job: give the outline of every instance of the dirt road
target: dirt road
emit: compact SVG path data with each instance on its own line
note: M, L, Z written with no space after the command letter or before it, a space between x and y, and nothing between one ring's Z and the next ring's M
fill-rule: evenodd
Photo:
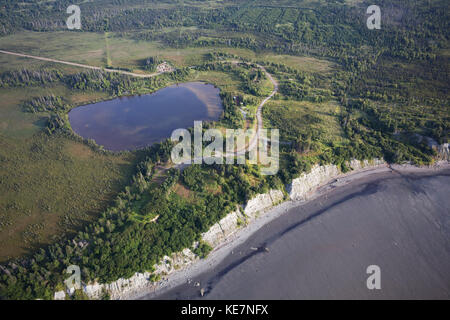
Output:
M144 74L140 74L121 70L113 69L106 69L101 67L93 66L82 64L54 59L42 57L30 55L18 53L2 50L0 50L0 53L16 56L27 58L56 63L62 64L79 67L88 69L97 70L101 70L107 72L114 72L135 77L142 78L152 78L163 73Z

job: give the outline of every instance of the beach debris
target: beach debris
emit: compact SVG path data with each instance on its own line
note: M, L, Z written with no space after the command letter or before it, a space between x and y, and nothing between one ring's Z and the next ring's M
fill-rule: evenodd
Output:
M266 247L264 247L264 251L267 252L269 252L269 249Z
M254 251L258 251L258 248L253 247L249 248Z
M200 294L203 298L205 291L205 290L203 287L200 291Z
M199 287L200 286L200 282L196 282L194 285L195 287Z

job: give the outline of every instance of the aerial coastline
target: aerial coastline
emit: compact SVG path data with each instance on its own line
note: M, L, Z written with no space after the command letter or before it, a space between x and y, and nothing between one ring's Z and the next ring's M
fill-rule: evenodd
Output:
M229 237L212 251L207 258L197 261L166 276L155 285L123 295L118 299L169 299L176 298L175 290L179 287L191 287L190 294L195 293L191 298L201 298L200 291L206 284L194 280L204 274L212 274L220 270L219 266L226 264L225 260L236 261L231 257L239 253L235 251L262 228L291 211L313 203L321 203L332 197L352 188L353 185L358 186L371 182L397 178L403 175L422 176L449 175L450 166L448 162L440 162L431 167L419 167L408 165L381 165L351 172L343 175L321 186L309 194L307 201L286 201L262 213L258 218ZM265 248L253 248L250 256L261 251Z
M375 5L362 1L250 0L173 1L169 0L88 1L75 4L31 0L24 2L3 1L0 11L0 300L186 300L184 305L196 305L190 300L225 300L392 299L450 299L450 103L449 14L445 0L398 1ZM169 318L180 318L179 310L154 301ZM188 310L183 315L201 315Z

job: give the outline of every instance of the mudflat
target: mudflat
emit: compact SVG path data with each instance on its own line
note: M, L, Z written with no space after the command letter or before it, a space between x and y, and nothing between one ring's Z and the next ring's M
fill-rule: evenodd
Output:
M204 289L204 298L209 299L450 299L450 289L450 169L437 172L419 172L397 171L370 175L324 193L320 197L292 208L287 212L259 229L215 266L183 284L156 295L160 299L200 299L200 288ZM368 290L366 282L369 275L366 271L369 265L378 265L381 271L381 290ZM151 295L142 298L155 298Z

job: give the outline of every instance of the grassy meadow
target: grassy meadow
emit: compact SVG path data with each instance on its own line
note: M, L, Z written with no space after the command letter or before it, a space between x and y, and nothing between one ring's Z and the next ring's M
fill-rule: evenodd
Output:
M97 216L110 202L129 180L135 169L135 154L117 155L99 154L83 143L74 141L63 135L48 135L43 132L48 114L42 113L24 113L21 106L24 101L36 96L53 94L66 97L68 101L76 105L107 98L107 94L94 92L90 93L74 92L61 85L50 85L45 87L7 88L0 89L0 254L0 261L5 261L34 251L36 247L51 243L62 237L81 229L88 222L95 220ZM1 55L1 66L16 70L26 66L27 68L54 67L68 73L74 72L76 68L66 68L33 60Z

